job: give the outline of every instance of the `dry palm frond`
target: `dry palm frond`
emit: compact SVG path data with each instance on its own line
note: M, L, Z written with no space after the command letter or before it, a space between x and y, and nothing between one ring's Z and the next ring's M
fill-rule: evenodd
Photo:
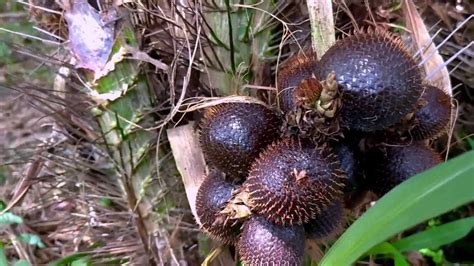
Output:
M61 136L61 140L51 139L52 143L35 148L25 156L39 159L44 165L35 175L25 179L25 192L14 196L9 209L18 207L29 212L24 218L35 222L30 226L34 232L43 233L48 232L45 242L52 248L45 248L44 263L75 252L87 252L94 261L112 258L139 264L153 260L160 261L157 245L163 246L163 242L168 236L159 231L157 226L168 215L153 215L154 210L164 204L162 200L169 197L168 184L163 184L159 190L148 190L159 183L154 178L157 168L154 164L157 134L145 128L153 126L153 91L147 87L145 75L141 74L140 61L130 57L114 63L116 70L91 85L88 74L69 68L59 60L51 60L53 69L67 70L57 76L57 86L52 89L45 89L34 84L17 86L18 90L45 116L55 119L53 133ZM125 27L116 43L118 47L130 48L137 45L133 30ZM120 92L116 98L104 100L104 90ZM19 52L31 54L43 62L45 58L23 48L15 47ZM103 199L113 202L113 209L101 207L99 202ZM69 209L56 217L55 211L65 206ZM165 164L170 160L169 156L162 156ZM180 207L179 197L173 204ZM141 55L130 50L130 56ZM165 221L173 226L175 221ZM95 118L91 111L95 107ZM131 86L124 91L124 85ZM172 167L168 167L167 171L172 172ZM160 148L159 153L167 153Z
M44 264L76 252L87 252L93 261L102 257L108 258L113 253L115 257L134 261L132 257L142 262L145 254L134 227L130 225L133 217L117 183L109 177L107 158L105 150L97 150L98 146L83 129L95 131L97 126L88 123L84 125L75 116L83 111L80 105L71 104L66 110L53 103L66 103L67 101L54 97L50 90L43 90L33 85L18 88L22 96L9 104L17 108L29 102L38 108L33 114L38 117L32 125L25 125L28 130L43 129L44 135L35 134L36 149L29 149L22 145L14 146L16 151L24 152L25 159L33 160L32 164L27 164L24 173L20 172L12 172L12 179L16 176L21 176L23 180L16 189L23 184L27 184L27 194L15 201L16 191L10 203L13 211L22 216L26 222L16 227L9 228L11 234L19 235L23 233L35 234L40 236L46 247L39 249L20 243L14 246L18 252L21 246L25 252L17 253L33 265ZM17 117L31 113L32 107L13 114ZM19 165L14 165L17 170L23 169L18 158L9 158ZM32 175L27 173L36 166L37 172ZM114 247L124 247L119 250L112 251ZM17 139L27 140L24 136ZM36 165L37 160L43 163ZM10 194L8 190L2 194ZM81 114L81 118L87 117Z

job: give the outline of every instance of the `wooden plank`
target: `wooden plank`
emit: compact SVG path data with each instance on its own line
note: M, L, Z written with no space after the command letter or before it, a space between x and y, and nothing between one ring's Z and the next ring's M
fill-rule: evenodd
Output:
M194 123L189 123L191 124L170 129L167 131L168 137L177 168L181 175L185 188L187 197L192 213L199 224L200 224L199 220L196 214L196 207L195 205L197 193L200 185L205 176L206 172L205 162L204 159L197 135L194 129Z

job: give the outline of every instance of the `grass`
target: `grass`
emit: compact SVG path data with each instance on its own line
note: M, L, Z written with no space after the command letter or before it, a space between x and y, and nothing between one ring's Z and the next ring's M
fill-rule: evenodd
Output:
M31 82L35 81L50 84L52 83L52 77L47 67L42 66L35 60L27 55L22 55L15 52L15 47L21 46L26 47L33 51L37 50L43 53L51 53L53 49L44 45L41 41L28 38L27 36L33 36L40 37L41 35L33 28L33 24L27 20L28 13L21 4L7 1L0 3L0 13L3 15L0 20L0 89L13 84L17 84L18 80L25 76L29 76ZM20 33L20 35L13 33Z
M382 198L353 224L349 228L336 242L331 248L321 262L321 265L346 265L352 263L378 243L386 240L394 235L410 228L415 225L474 201L474 194L471 189L474 185L474 165L469 162L474 161L474 151L471 151L411 178L394 189ZM425 246L419 248L430 248L431 243L427 242ZM405 250L395 248L401 252ZM473 225L468 224L471 229Z

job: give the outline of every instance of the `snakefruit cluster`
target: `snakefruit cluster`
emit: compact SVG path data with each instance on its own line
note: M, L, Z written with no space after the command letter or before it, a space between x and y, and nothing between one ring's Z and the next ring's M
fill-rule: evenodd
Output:
M291 58L278 70L276 103L272 106L259 101L223 103L206 109L200 125L200 140L206 162L212 173L204 179L197 196L197 215L204 231L226 244L235 245L241 260L247 265L300 265L303 258L305 238L326 241L341 232L344 226L344 214L357 191L370 190L381 196L405 180L441 162L440 155L425 145L424 140L438 137L448 125L451 115L451 97L435 86L425 83L416 62L399 39L386 31L376 29L360 32L337 41L318 61L314 53L300 54Z

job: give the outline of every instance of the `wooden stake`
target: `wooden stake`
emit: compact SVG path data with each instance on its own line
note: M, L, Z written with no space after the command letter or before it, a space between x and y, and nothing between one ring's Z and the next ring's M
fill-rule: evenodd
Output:
M335 32L333 15L332 2L331 0L307 0L307 3L311 27L312 45L313 49L316 53L319 59L335 42Z
M200 223L196 213L196 207L195 205L197 193L200 185L205 176L206 172L205 163L204 159L197 135L194 130L194 124L191 123L187 125L174 128L167 131L168 137L177 168L181 175L185 187L186 193L191 210L198 223Z

